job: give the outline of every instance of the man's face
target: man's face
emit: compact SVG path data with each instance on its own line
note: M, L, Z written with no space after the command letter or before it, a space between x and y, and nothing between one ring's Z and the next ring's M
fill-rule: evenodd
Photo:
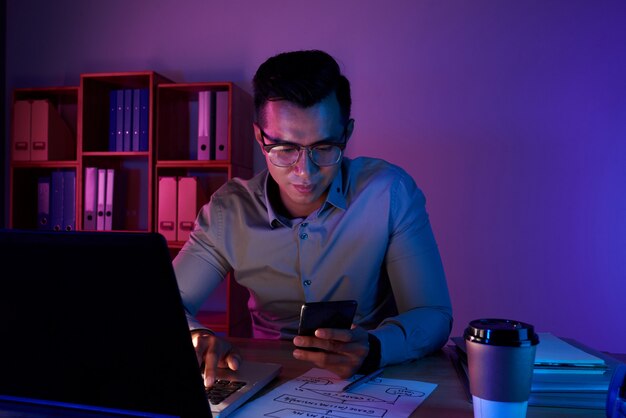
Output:
M263 121L261 127L266 135L265 144L273 144L279 141L305 146L311 145L321 141L342 142L345 127L342 122L339 106L336 96L332 94L321 102L309 108L302 108L286 101L271 101L266 104L264 110L265 117ZM320 207L326 197L329 186L340 168L340 162L331 166L320 167L313 163L306 151L301 151L298 162L290 167L278 167L270 161L267 154L263 150L269 172L279 187L282 202L291 215L295 217L305 217ZM255 125L255 133L257 141L262 148L263 144L259 128ZM349 123L345 140L349 139L352 129L352 123Z

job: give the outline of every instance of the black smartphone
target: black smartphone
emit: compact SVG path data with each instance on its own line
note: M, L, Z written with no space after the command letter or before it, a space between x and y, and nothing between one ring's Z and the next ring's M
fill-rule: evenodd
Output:
M336 328L349 329L354 319L357 306L356 300L342 300L340 301L318 302L309 302L302 305L299 324L298 335L313 336L316 329L321 328Z

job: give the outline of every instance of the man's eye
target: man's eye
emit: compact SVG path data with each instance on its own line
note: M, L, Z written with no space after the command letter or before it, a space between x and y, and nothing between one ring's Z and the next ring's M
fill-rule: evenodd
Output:
M274 148L274 151L278 153L285 154L297 153L299 150L298 148L289 146L279 146Z
M333 145L323 144L324 145L319 145L315 147L315 150L319 152L328 152L333 151L334 147Z

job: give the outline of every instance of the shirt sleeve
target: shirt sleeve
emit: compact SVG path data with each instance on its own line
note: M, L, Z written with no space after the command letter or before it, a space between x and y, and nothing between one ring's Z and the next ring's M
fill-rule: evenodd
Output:
M452 328L452 309L444 270L438 248L425 207L425 196L408 174L394 184L391 196L390 243L387 251L385 264L399 314L393 317L383 320L379 327L371 331L381 342L381 366L403 362L421 357L439 349L446 343Z
M173 265L183 304L185 309L190 330L203 329L208 329L198 321L195 316L200 308L211 293L223 280L230 268L226 260L215 249L215 239L219 230L219 204L213 200L202 207L196 220L194 228L189 239L173 260Z

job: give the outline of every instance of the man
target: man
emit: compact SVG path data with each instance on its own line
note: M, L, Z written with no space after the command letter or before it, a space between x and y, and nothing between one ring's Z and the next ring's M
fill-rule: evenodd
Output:
M335 60L325 52L313 50L288 52L273 56L260 66L253 79L256 116L254 127L256 140L266 159L267 168L250 180L233 179L216 191L200 212L190 238L173 262L200 363L204 363L205 385L212 385L217 367L237 368L240 361L236 348L204 328L193 317L206 298L231 269L237 282L249 289L254 336L264 338L294 338L294 357L328 369L343 377L418 358L442 347L449 337L452 321L452 310L444 271L425 207L425 198L411 177L402 169L379 159L365 158L348 159L342 153L354 130L354 120L350 118L351 103L350 86ZM359 304L352 329L318 329L313 337L296 336L300 307L306 301L325 301L355 299ZM309 347L324 349L313 352Z

